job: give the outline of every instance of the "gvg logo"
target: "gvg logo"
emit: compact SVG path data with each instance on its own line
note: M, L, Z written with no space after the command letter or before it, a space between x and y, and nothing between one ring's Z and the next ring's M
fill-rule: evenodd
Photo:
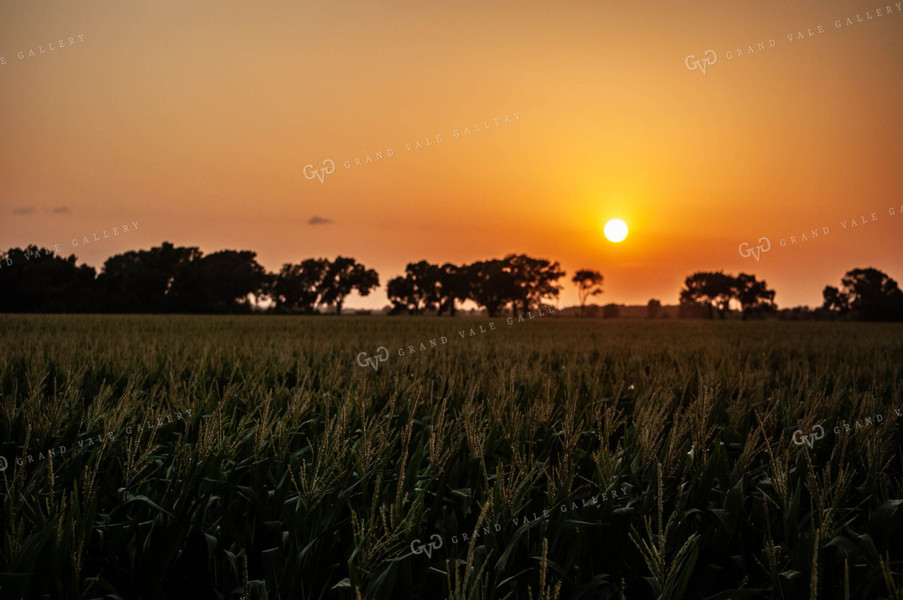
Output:
M426 544L422 543L418 538L411 543L411 549L414 554L426 554L428 558L431 558L432 551L442 548L443 544L442 538L437 534L433 534L430 538L430 542Z
M375 371L378 370L378 363L387 361L389 357L389 352L388 348L380 346L377 350L377 355L372 357L368 357L362 360L362 356L366 356L367 352L362 352L357 355L357 364L362 367L371 366ZM384 351L384 355L381 355L380 351Z
M814 425L811 433L807 435L802 435L800 430L796 430L792 437L793 443L799 446L803 445L804 443L811 449L813 446L815 441L822 439L825 434L824 428L820 425Z
M747 258L751 256L754 257L757 262L759 262L761 254L771 250L771 243L769 238L765 237L760 237L758 240L759 245L752 247L746 242L740 244L738 248L741 257Z
M695 55L692 54L687 56L685 60L685 64L688 70L700 70L702 74L706 74L706 70L708 66L716 64L718 58L716 52L710 49L706 51L703 59L696 59Z
M309 164L304 167L303 173L306 179L312 180L316 178L323 184L325 181L325 176L335 173L335 164L331 159L327 159L322 162L322 167L318 169L313 169L313 165Z

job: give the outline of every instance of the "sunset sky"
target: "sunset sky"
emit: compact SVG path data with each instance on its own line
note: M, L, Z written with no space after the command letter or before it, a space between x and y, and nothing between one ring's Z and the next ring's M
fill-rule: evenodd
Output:
M0 247L56 244L98 269L109 255L170 242L204 249L252 249L268 270L309 257L352 256L380 273L382 284L416 260L461 263L519 253L559 260L569 277L581 267L605 274L603 303L645 304L652 296L673 305L685 277L696 270L748 271L767 281L781 307L821 304L821 290L851 268L874 266L903 281L903 5L873 1L740 2L710 1L687 3L616 2L211 1L5 0L0 10L0 147ZM619 245L604 240L602 227L611 217L626 220L631 232ZM740 257L738 246L765 236L773 246L760 260ZM387 305L384 286L366 298L349 300L351 308ZM328 158L337 168L321 181L304 177L304 165L319 167ZM687 69L688 54L700 59L711 48L718 57L705 71ZM829 234L794 245L789 238L827 227ZM84 246L80 239L106 230L112 238ZM112 228L138 221L138 230L113 237ZM564 300L575 298L573 284L566 283Z

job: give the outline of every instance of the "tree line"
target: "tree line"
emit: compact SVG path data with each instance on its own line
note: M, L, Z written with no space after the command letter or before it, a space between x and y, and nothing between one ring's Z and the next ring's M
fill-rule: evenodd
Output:
M222 250L205 255L198 247L178 247L165 241L159 247L122 253L108 258L99 273L89 265L77 265L77 256L63 257L36 245L0 252L0 312L214 313L233 314L263 311L280 314L315 314L322 308L341 314L347 297L354 291L364 297L380 285L379 274L351 257L309 258L295 264L286 262L278 272L270 273L257 262L255 251ZM566 273L556 261L511 253L505 257L459 265L430 263L424 260L408 264L403 275L390 279L385 287L392 314L455 316L461 304L470 301L492 317L508 312L515 316L557 301ZM744 319L778 315L787 318L838 318L872 320L903 320L903 295L894 280L874 268L848 271L838 287L826 286L823 306L813 312L805 306L779 312L774 302L775 292L752 274L729 275L722 272L698 272L687 277L679 297L679 317L723 318L737 313ZM590 298L603 293L604 275L592 269L579 269L570 279L577 289L581 316ZM662 302L652 298L647 305L649 318L663 314ZM618 316L615 304L603 307L603 316Z
M721 272L698 272L686 278L684 287L680 293L679 317L723 318L732 311L739 312L743 318L771 316L791 320L831 320L838 319L872 321L903 321L903 294L896 281L878 269L870 267L852 269L843 276L840 288L828 285L823 290L823 305L814 309L804 306L778 310L774 302L775 292L767 288L765 281L757 281L754 276L742 273L737 277Z

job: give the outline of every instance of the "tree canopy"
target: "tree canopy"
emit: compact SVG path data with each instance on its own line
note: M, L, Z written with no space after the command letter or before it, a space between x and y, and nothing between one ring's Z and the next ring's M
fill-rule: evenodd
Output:
M823 291L824 302L823 309L852 319L870 321L896 321L903 320L903 295L896 281L878 269L870 267L863 269L858 268L848 271L841 280L841 289L827 285Z
M578 297L580 305L580 314L584 317L586 302L589 297L603 294L602 285L605 277L597 271L585 269L582 269L577 271L571 280L578 287Z
M77 264L77 256L62 257L49 249L32 245L0 252L0 312L82 312L231 314L266 311L283 314L311 314L327 310L341 314L348 296L355 292L365 297L380 285L379 274L351 257L311 258L285 264L273 274L259 264L254 250L221 250L206 255L198 247L179 247L164 241L159 247L124 252L108 258L98 274L92 266ZM557 282L566 275L557 261L513 253L506 256L464 264L434 264L424 260L408 263L403 274L387 281L386 294L394 314L453 316L468 301L495 317L507 311L516 316L556 302L563 287ZM903 292L889 275L871 267L848 270L839 287L825 286L823 306L815 311L802 307L777 311L774 291L752 274L699 271L687 277L679 295L679 316L711 318L739 314L745 319L775 314L780 318L807 319L903 320ZM583 316L587 300L602 293L603 273L580 268L569 280L575 285ZM660 301L650 299L645 314L652 319L666 313ZM612 303L599 312L606 317L617 317L619 308Z
M706 316L710 318L717 314L718 318L724 318L733 301L740 307L744 319L754 315L758 315L774 310L774 291L768 289L764 281L757 281L755 276L743 273L735 277L720 271L716 272L697 272L685 278L685 287L681 290L679 298L683 316Z

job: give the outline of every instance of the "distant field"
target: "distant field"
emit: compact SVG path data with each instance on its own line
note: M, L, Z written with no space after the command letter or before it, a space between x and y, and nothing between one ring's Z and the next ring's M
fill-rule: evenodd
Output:
M509 325L504 318L84 316L0 316L0 529L0 598L336 598L685 598L903 598L903 324L583 320L542 316Z

